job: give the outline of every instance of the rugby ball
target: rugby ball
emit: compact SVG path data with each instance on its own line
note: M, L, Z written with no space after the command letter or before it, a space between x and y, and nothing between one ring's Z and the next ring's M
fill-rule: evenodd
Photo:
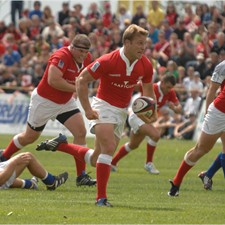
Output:
M144 96L140 96L142 97L139 97L134 101L132 105L132 109L135 114L143 114L149 117L151 117L154 112L155 112L156 108L156 104L155 100L149 97Z

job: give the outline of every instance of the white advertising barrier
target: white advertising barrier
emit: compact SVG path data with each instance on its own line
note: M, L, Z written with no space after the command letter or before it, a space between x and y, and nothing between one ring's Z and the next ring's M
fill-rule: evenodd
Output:
M18 93L20 94L15 95L11 94L0 94L0 133L3 134L16 134L21 132L25 130L28 112L30 99L28 96ZM72 136L72 134L61 124L56 120L54 121L50 120L47 124L43 132L43 135L55 136L59 134L60 133L62 133L68 136ZM83 115L84 120L87 131L87 137L94 137L92 136L94 135L89 132L89 125L88 121L85 116L82 108L79 101L77 101L77 105L78 105ZM92 100L90 97L90 101Z

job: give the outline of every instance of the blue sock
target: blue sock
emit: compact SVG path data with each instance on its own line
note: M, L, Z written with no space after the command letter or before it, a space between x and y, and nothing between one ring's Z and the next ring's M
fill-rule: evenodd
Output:
M221 168L221 157L222 153L223 152L219 153L217 157L207 171L206 174L209 178L212 178L217 171ZM224 165L224 170L225 168L225 164ZM225 161L223 162L225 163Z
M222 154L222 152L220 157L221 161L221 165L223 169L224 176L225 178L225 154Z
M46 177L43 179L42 180L43 183L47 185L52 185L54 183L55 179L55 178L52 174L48 173Z
M25 182L25 183L23 188L26 189L31 189L33 186L33 182L32 184L31 180L27 179L23 181Z

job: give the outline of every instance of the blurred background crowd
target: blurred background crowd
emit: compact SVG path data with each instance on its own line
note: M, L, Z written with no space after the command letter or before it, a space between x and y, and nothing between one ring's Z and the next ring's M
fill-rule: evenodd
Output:
M101 1L101 5L93 1L88 7L87 13L83 13L83 3L59 2L61 9L55 15L50 5L43 6L41 1L32 1L32 9L24 8L24 1L11 1L11 21L7 24L4 20L0 20L0 93L22 93L29 95L38 84L42 76L50 55L58 49L69 44L76 34L81 33L88 35L92 43L90 51L93 60L122 46L121 38L124 31L130 24L136 24L149 31L145 54L153 64L154 70L154 82L159 82L164 74L172 73L176 78L176 84L174 88L183 107L183 115L172 114L166 106L161 110L158 123L162 132L162 137L171 138L191 139L196 123L197 116L207 92L213 70L218 63L225 59L225 3L217 4L183 2L181 10L176 8L177 1L156 1L149 1L147 13L143 1L135 1L132 13L126 1L119 1L117 12L112 12L111 1ZM95 95L98 83L94 82L89 89L90 97ZM183 135L182 130L188 128L189 134ZM179 124L179 129L174 127Z

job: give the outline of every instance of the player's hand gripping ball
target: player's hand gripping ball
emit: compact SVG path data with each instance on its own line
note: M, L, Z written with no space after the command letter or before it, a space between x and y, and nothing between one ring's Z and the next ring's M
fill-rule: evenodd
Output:
M147 117L150 118L154 113L156 109L156 104L155 100L149 97L144 96L140 96L142 97L139 97L133 102L132 107L133 112L138 115L142 115Z

